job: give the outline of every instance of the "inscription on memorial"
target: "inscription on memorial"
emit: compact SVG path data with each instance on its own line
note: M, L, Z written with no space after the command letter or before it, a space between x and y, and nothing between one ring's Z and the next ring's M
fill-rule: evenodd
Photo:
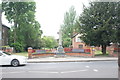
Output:
M44 50L36 50L36 53L46 53L46 51Z
M79 53L85 53L85 50L83 49L72 49L72 52Z

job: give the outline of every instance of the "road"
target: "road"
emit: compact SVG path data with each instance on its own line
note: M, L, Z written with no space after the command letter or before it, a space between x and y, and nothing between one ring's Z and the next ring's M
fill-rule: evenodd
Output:
M25 66L14 67L10 66L6 66L0 67L1 69L2 67L2 77L5 78L118 78L118 70L117 61L94 61L90 62L67 62L51 63L29 63Z

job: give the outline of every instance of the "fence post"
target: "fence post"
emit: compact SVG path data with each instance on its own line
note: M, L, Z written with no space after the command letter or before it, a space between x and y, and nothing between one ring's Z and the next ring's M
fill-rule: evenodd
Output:
M28 49L28 58L31 59L32 57L32 53L33 49L34 48L30 47Z

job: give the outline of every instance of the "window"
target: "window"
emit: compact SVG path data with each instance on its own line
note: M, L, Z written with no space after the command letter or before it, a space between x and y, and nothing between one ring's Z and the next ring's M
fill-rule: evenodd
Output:
M0 53L0 56L2 56L2 53Z
M81 38L80 40L80 35L77 35L76 38L76 42L82 42Z
M7 55L12 55L10 53L4 52L3 53Z
M0 30L0 41L2 38L1 34L2 35Z
M78 36L77 41L77 42L81 42L80 38Z
M83 45L79 45L79 48L83 48Z
M3 34L5 32L3 28Z

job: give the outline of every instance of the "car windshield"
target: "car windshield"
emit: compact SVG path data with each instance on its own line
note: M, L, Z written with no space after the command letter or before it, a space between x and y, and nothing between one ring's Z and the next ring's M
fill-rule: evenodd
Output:
M7 52L2 52L7 55L11 55L11 54Z

